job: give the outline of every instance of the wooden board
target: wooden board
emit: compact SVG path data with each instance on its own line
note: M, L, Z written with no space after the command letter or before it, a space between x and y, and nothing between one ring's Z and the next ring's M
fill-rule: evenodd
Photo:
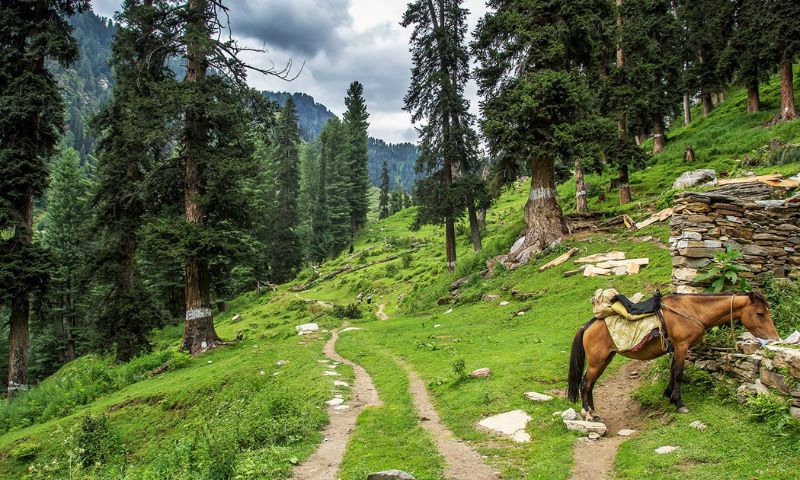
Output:
M539 268L540 272L550 268L561 264L565 262L580 250L577 248L571 248L569 251L554 259Z
M575 261L576 264L587 263L593 263L606 261L613 260L621 260L625 258L625 252L619 251L610 251L612 252L601 253L595 254L577 259Z

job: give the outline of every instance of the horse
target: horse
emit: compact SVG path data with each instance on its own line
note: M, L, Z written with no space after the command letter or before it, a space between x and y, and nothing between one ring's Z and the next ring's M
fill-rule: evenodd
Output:
M672 355L670 379L664 394L676 408L678 413L690 412L681 400L681 385L685 360L689 349L698 344L707 329L738 320L756 337L767 340L779 340L766 299L762 294L754 292L747 294L669 294L660 299L660 316L662 320L662 333L671 345ZM610 363L617 352L605 322L594 317L578 330L572 343L568 379L568 399L575 403L580 392L582 403L582 416L588 421L601 421L594 408L593 393L594 384ZM626 352L620 355L639 360L651 360L669 352L660 336L656 336L638 350ZM588 356L588 366L583 373Z

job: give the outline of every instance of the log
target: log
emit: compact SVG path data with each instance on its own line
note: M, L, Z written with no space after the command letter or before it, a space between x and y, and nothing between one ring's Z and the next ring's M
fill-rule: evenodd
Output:
M545 270L561 264L565 262L580 250L577 248L571 248L569 251L552 260L539 268L540 273Z

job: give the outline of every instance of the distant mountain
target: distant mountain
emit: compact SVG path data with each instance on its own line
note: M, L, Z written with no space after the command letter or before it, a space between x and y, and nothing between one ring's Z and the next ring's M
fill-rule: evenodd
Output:
M383 162L387 161L390 179L390 190L397 186L410 192L417 177L414 168L418 154L417 146L411 143L389 144L380 139L369 137L368 142L369 155L368 170L371 182L376 186L380 186L380 179ZM263 91L263 95L283 106L288 98L292 97L297 107L302 138L306 141L312 141L318 138L326 122L335 116L327 107L315 101L313 97L304 93L295 93Z
M63 89L67 111L67 135L64 141L68 145L74 147L84 161L92 150L95 141L87 126L91 118L111 96L113 81L112 71L109 65L113 39L116 27L111 20L100 17L89 11L70 18L69 22L74 27L73 34L80 48L79 60L67 70L54 63L48 65Z

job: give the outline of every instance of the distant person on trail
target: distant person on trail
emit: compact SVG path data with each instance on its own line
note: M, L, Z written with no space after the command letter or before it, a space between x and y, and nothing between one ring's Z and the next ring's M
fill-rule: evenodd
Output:
M367 296L367 304L371 304L372 300L372 298L371 294Z
M360 305L362 303L363 297L363 293L359 293L357 296L357 301Z

